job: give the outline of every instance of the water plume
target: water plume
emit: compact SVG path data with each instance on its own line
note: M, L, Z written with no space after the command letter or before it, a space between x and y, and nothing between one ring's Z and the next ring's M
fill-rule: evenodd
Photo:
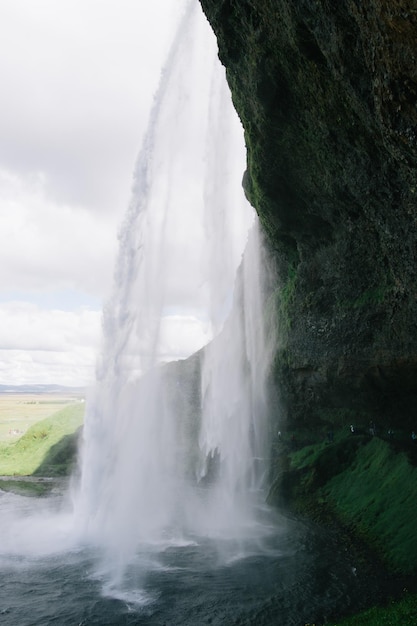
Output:
M120 249L115 275L113 295L104 312L103 345L94 393L87 405L80 490L76 502L76 515L86 540L103 548L116 577L121 577L139 553L144 564L148 551L193 540L197 537L240 538L257 534L260 525L254 512L262 483L265 451L265 373L267 364L262 319L262 288L259 235L252 210L244 198L241 183L244 161L243 132L232 105L224 73L218 60L215 39L196 1L187 5L160 82L143 147L136 166L132 198L120 236ZM167 363L197 350L196 355L185 360ZM252 226L246 253L242 262L243 247ZM238 287L232 292L239 264Z

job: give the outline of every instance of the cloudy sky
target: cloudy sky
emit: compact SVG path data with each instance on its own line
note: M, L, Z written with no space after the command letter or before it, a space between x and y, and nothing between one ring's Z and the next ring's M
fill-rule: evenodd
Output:
M83 385L91 383L100 333L101 308L111 288L118 229L129 200L133 167L147 121L150 107L178 17L178 1L168 0L0 0L0 72L2 91L0 102L0 384L54 383L70 385Z

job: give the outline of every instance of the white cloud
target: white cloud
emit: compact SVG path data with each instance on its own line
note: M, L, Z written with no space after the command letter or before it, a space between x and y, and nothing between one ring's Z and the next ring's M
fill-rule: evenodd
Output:
M66 205L57 205L45 195L45 177L41 174L24 179L5 171L0 171L0 282L4 290L12 291L17 289L21 291L40 290L78 290L101 299L108 291L111 281L117 244L117 224L115 216L99 219L83 208Z
M92 209L103 211L119 211L128 201L132 169L148 116L149 110L172 34L174 11L178 14L178 1L158 0L148 3L131 0L59 0L2 0L0 26L0 75L2 79L2 97L0 101L0 167L26 174L38 170L48 172L48 194L58 202L87 205Z
M89 383L93 381L97 349L101 333L101 313L97 311L82 310L76 311L43 310L31 303L9 302L0 305L0 384L50 383L77 386Z

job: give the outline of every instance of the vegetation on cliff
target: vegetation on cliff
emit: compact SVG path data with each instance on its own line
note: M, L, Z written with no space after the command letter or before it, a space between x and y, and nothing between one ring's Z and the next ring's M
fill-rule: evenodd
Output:
M417 623L417 595L413 594L409 594L404 589L404 595L402 599L398 601L390 600L386 606L380 607L374 607L352 617L344 619L336 624L330 621L327 626L411 626Z
M322 522L329 518L336 519L357 537L366 540L390 569L404 573L415 574L417 565L417 544L415 540L415 517L417 494L417 446L407 439L385 439L367 434L349 434L346 427L346 434L341 434L331 441L327 440L293 449L298 443L281 444L281 455L287 453L287 469L282 469L271 490L270 500L278 503L284 501L301 513L308 514Z
M322 432L301 430L279 435L275 440L276 477L269 494L269 501L279 506L290 507L293 511L337 532L348 549L356 554L358 572L367 571L379 578L384 589L379 606L375 606L360 614L337 622L337 626L350 626L354 624L403 626L417 622L417 600L415 578L417 571L417 551L415 537L415 519L417 491L417 446L406 432L397 432L370 434L368 427L352 426L346 422L343 427L333 430L332 423ZM336 620L328 623L335 626Z

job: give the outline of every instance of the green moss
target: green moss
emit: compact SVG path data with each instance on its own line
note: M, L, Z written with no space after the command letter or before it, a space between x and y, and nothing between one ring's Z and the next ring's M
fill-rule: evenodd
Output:
M344 300L338 303L341 309L354 309L378 307L378 306L383 304L387 296L391 292L391 287L386 284L381 284L379 285L370 287L362 292L357 298L350 300Z
M322 443L320 444L314 444L302 447L301 449L295 452L289 454L290 463L292 469L302 469L311 465L315 463L324 450L326 443Z
M0 489L4 491L18 494L18 495L39 497L42 496L47 495L51 492L52 485L48 483L32 482L27 481L23 480L0 480Z
M385 285L381 285L376 287L369 289L362 293L360 297L357 298L353 304L354 307L360 307L380 304L383 302L388 291L388 287Z
M347 436L343 435L330 444L324 442L307 446L289 453L291 490L290 496L297 511L312 511L317 504L325 506L337 519L372 546L391 569L410 575L416 571L417 557L417 543L415 539L415 518L417 495L417 468L411 464L406 451L399 451L388 442L376 437L371 438L365 435Z
M358 447L362 446L366 440L362 437L340 437L335 441L330 444L325 442L319 444L307 446L296 452L289 455L290 463L290 468L298 470L306 470L310 469L310 471L304 471L304 482L307 482L312 488L316 489L322 485L326 485L331 478L344 472L350 465L355 457Z
M417 595L413 594L407 594L398 602L393 601L385 607L374 607L362 613L338 622L328 622L326 626L411 626L417 623Z
M296 291L298 276L297 267L295 263L290 263L286 280L282 287L276 291L278 318L278 324L280 332L288 332L291 327L291 306L294 300Z
M395 568L407 572L415 571L417 560L417 543L415 539L415 516L417 496L417 469L411 465L405 453L396 453L388 443L373 437L367 445L360 447L352 464L347 470L335 476L322 488L321 492L335 509L339 517L346 523L352 525L369 538L388 563Z

